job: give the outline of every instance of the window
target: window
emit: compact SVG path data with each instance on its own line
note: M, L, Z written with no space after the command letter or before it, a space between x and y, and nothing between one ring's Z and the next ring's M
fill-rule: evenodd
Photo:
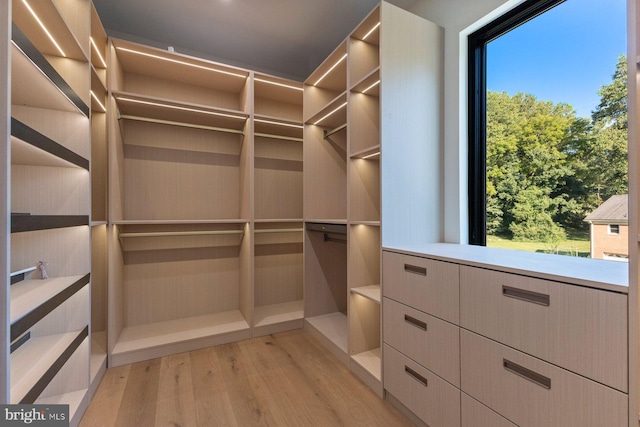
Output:
M626 2L622 0L529 0L469 36L468 125L469 133L468 168L469 242L476 245L497 246L515 249L590 256L590 245L593 241L587 217L611 198L610 206L627 199L626 44Z
M608 227L608 234L615 235L619 235L620 233L620 226L617 224L609 224Z

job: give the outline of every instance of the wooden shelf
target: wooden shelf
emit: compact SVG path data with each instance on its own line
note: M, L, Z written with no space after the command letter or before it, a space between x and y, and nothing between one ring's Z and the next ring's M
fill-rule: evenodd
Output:
M11 118L12 154L11 163L16 164L43 166L66 167L78 167L89 170L89 160L88 160L56 142L14 118Z
M378 66L368 74L358 81L353 84L351 90L353 92L359 93L363 93L370 96L379 97L380 93L380 70Z
M89 217L86 215L23 215L19 214L17 215L11 214L11 233L15 233L35 231L80 226L89 226Z
M37 49L25 35L14 25L12 29L12 39L14 43L12 53L12 92L14 87L22 89L24 93L30 93L32 96L29 101L39 104L43 102L38 99L40 94L35 87L29 87L37 82L38 87L48 83L41 79L46 78L49 84L57 88L61 93L55 97L61 99L66 98L73 106L85 116L89 118L89 108L83 100L63 77ZM27 80L28 76L15 76L13 69L14 65L25 70L32 69L29 76L36 77L35 69L42 74L33 81ZM17 59L21 56L27 59L32 65L25 64L23 60ZM45 90L44 93L48 98L51 95L50 90ZM12 93L12 103L15 103L15 98ZM17 80L14 86L13 75ZM61 101L59 101L55 104L59 105ZM31 103L26 103L26 105L31 105Z
M250 329L248 323L238 310L168 321L125 327L121 334L113 350L111 367L161 356L215 345L250 338Z
M246 219L206 219L202 220L122 220L112 221L111 223L115 225L177 225L200 224L244 224L249 221Z
M306 85L329 90L335 92L343 92L346 88L347 64L347 46L345 41L333 51L319 67L309 76L305 82Z
M349 289L351 292L362 296L378 304L382 303L381 302L381 290L380 285L371 285L369 286L357 287Z
M381 360L381 348L377 348L372 350L367 351L357 354L351 356L352 361L356 363L366 371L372 376L379 381L383 380L382 379L381 371L382 367Z
M85 400L88 389L83 389L71 392L39 399L34 402L35 404L50 405L69 405L69 415L70 419L74 418Z
M243 134L248 114L241 111L214 108L204 105L178 102L164 98L151 97L127 92L114 92L119 112L118 117L124 119L197 128L207 130Z
M335 98L306 121L307 124L319 126L328 130L338 127L347 123L347 96L345 92Z
M254 111L256 115L264 115L298 122L302 122L303 87L302 83L261 74L254 74Z
M335 312L317 316L305 318L305 321L335 346L343 353L347 354L348 336L348 325L347 316L343 313L339 312Z
M380 29L379 25L380 21L380 8L376 7L360 24L357 28L353 30L350 37L354 39L367 41L365 42L378 45L379 44L380 34Z
M38 337L34 337L11 354L10 368L11 372L11 403L34 403L49 383L88 335L88 326L81 331L71 332L63 334Z
M34 325L89 283L91 274L86 275L43 279L26 280L12 286L10 290L10 320L11 326L10 341L14 340L27 331Z
M244 91L250 73L245 70L181 54L116 39L113 43L120 63L125 73L138 75L163 80L174 83L184 83L192 87L196 86L229 93L239 94Z
M303 319L303 312L304 304L303 300L296 300L298 301L293 301L269 305L265 306L255 307L254 314L254 326L259 327L271 325Z
M302 142L303 132L303 126L301 122L295 121L287 121L269 116L259 115L254 115L254 136L257 138L263 138L289 140L296 142Z
M381 148L379 144L373 146L362 149L354 153L349 156L353 159L378 160L380 160L381 152Z
M56 5L56 1L46 0L29 0L28 4L38 17L61 48L67 58L83 61L87 61L87 56L84 51L82 45L76 36L72 31L61 11ZM35 48L44 54L54 56L63 56L60 52L47 36L45 36L42 29L33 16L22 1L13 0L13 21L20 29L33 43Z
M34 107L76 113L81 112L86 115L87 109L81 110L67 97L63 93L48 77L44 71L38 68L32 60L15 45L12 44L12 64L11 97L12 104L17 105L26 105Z

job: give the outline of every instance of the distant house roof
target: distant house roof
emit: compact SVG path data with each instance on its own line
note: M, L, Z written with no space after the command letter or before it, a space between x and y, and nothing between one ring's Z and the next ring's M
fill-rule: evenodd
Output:
M597 223L628 223L628 194L622 195L615 195L611 197L588 215L584 220Z

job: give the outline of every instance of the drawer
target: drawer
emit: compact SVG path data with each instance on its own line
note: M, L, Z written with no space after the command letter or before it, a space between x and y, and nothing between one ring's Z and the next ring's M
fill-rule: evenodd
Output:
M459 327L384 297L383 304L383 332L384 342L417 362L459 388L460 377L459 360Z
M518 427L494 411L470 397L465 393L461 393L462 418L461 423L462 427Z
M436 426L449 427L460 426L460 391L456 388L439 377L386 344L384 344L384 387L390 393L417 416L430 426Z
M520 426L570 427L604 426L611 427L628 425L627 416L628 396L618 391L490 340L461 328L461 390Z
M385 296L442 319L458 324L459 316L459 268L457 264L443 262L385 251L383 255L383 292Z
M462 266L460 273L460 326L622 391L627 392L627 296L622 294L466 266Z

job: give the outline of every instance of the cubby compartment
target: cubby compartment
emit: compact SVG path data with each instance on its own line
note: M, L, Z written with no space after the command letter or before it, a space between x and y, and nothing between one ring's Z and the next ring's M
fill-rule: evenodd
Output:
M376 71L358 85L353 88L351 92L349 102L349 118L350 152L350 156L364 157L380 151L380 101L379 97L380 81L379 72Z
M380 227L362 224L350 225L348 256L348 283L350 292L349 301L349 352L352 361L351 368L365 375L358 375L372 388L382 395L381 380L381 299L380 276Z
M239 112L248 112L250 91L249 72L244 70L211 62L188 56L120 40L112 40L115 53L112 57L113 61L110 65L111 75L112 91L119 93L135 94L146 98L158 100L169 100L182 103Z
M349 361L348 350L347 292L347 226L342 224L306 222L305 227L305 256L304 305L305 327L325 344L335 356L348 365Z
M335 49L319 67L309 76L305 82L304 91L304 121L308 122L310 118L315 116L337 98L346 93L347 87L347 43L345 41Z
M346 109L347 103L345 94L330 104L305 125L304 132L304 160L305 168L304 195L304 213L305 219L319 222L329 220L346 222L347 214L347 148Z
M115 326L108 338L112 347L111 366L119 365L242 339L249 338L252 306L250 285L250 240L249 225L245 223L189 222L168 224L123 224L116 226L112 237L112 277L111 302L108 309Z
M152 117L122 116L114 136L116 148L111 157L118 172L112 185L117 191L112 201L112 217L116 220L229 220L249 217L249 146L244 135L249 124L246 120L228 119L239 123L238 128L221 130L199 126L195 123L166 123L154 121ZM117 106L123 111L119 100Z
M302 113L303 93L303 84L293 81L256 73L254 76L254 112L256 116L263 116L281 119L293 122L301 123L303 119Z
M10 314L12 318L12 331L17 335L13 340L10 359L11 381L11 403L33 403L54 396L61 396L80 391L86 392L88 381L89 360L88 356L89 290L88 275L71 279L42 280L42 285L31 281L20 282L12 287ZM58 374L66 366L73 366L73 373L67 371L67 376L63 377ZM57 288L56 291L46 292L48 299L44 295L47 288Z
M88 61L90 22L90 0L73 1L65 0L53 0L27 1L13 0L12 7L13 18L12 39L17 46L40 68L50 77L55 75L53 81L63 80L73 92L71 98L83 104L85 110L90 102L89 87L89 72L90 66ZM43 33L43 27L47 30L48 34Z
M303 223L299 222L259 222L255 224L254 235L254 298L255 304L254 317L254 337L302 327L303 323Z
M380 40L380 8L376 8L372 13L367 16L359 26L353 32L350 37L349 56L349 79L351 86L359 82L373 71L379 68L380 62L380 50L379 46Z
M106 224L95 225L91 229L91 378L92 384L95 378L101 377L101 372L106 369L107 347L107 323L108 319L107 315L108 297L108 233Z
M303 216L303 160L302 125L292 128L287 126L258 122L253 123L256 131L254 135L254 210L256 219L296 219L301 220Z
M349 218L351 222L366 224L380 225L380 219L381 198L380 187L380 152L374 152L362 158L350 158L349 189Z

